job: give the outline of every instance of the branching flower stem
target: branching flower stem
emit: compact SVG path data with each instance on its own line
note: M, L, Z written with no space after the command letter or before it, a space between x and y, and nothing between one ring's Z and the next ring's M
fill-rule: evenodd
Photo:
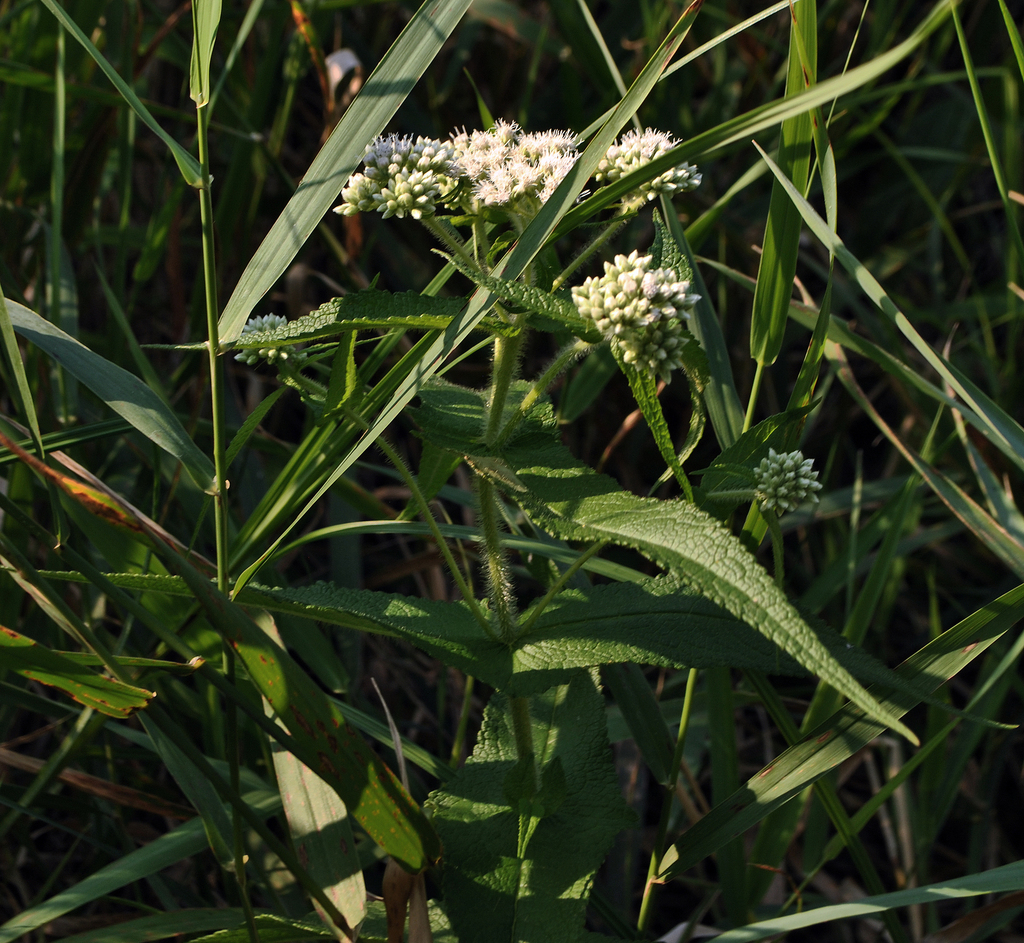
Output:
M552 285L552 291L556 291L588 260L618 232L627 220L624 218L613 221L572 260L554 281Z
M677 739L669 772L669 780L666 784L654 849L651 857L647 879L644 889L637 927L641 934L645 934L652 916L658 866L665 851L669 819L682 760L692 707L698 672L691 668L688 674L682 713L677 735Z

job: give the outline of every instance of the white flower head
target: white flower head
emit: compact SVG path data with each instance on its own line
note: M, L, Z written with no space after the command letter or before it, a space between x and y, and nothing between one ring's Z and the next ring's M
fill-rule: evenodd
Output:
M679 281L672 269L652 268L653 256L640 256L638 249L627 255L617 255L612 262L604 262L605 274L600 277L590 277L580 286L572 288L573 300L581 316L594 322L595 327L621 352L625 361L653 372L668 382L672 371L682 366L682 349L688 338L683 322L690 318L693 308L700 296L690 292L690 281Z
M257 365L262 360L272 363L279 359L284 361L290 358L301 360L304 356L300 351L291 350L287 347L269 347L260 349L252 348L243 350L236 355L235 359L251 366ZM287 324L287 318L277 315L269 314L250 318L243 327L241 336L254 333L274 330Z
M650 163L680 144L670 134L649 128L642 131L633 130L625 134L608 149L604 158L600 162L594 176L600 184L610 184ZM660 192L670 195L695 189L700 183L702 178L696 167L686 162L681 162L641 186L626 198L626 202L640 205L655 198Z
M344 215L376 211L382 213L383 218L411 216L416 219L434 215L436 204L454 188L458 172L454 164L455 150L451 143L432 139L391 134L377 139L368 146L364 159L364 171L351 176L342 191L343 202L334 210Z
M776 508L781 512L794 510L807 499L817 502L819 497L814 493L823 487L817 480L818 472L812 469L813 459L805 459L801 450L780 454L770 447L768 457L763 459L755 471L756 478L755 495L763 508L770 510Z
M527 218L534 216L573 166L578 155L576 137L569 132L556 130L526 133L515 123L498 120L488 131L462 132L453 136L451 142L459 168L472 187L472 197L486 206L503 207Z

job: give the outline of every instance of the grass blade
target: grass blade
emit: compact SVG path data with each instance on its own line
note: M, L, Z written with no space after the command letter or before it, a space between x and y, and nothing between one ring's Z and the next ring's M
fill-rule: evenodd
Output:
M296 191L247 266L223 310L219 325L219 337L222 344L228 344L237 339L250 312L286 269L310 234L333 204L349 176L361 160L366 146L384 129L469 7L471 0L426 0L385 55L310 166Z

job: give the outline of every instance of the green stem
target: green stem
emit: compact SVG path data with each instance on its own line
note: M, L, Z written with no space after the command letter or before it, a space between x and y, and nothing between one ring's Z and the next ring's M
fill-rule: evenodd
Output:
M465 679L463 701L449 763L452 769L457 768L463 753L472 699L472 694L474 686L474 677L466 674Z
M511 697L510 702L510 710L515 741L519 758L526 761L531 768L532 774L536 777L535 757L529 711L529 699L525 697Z
M651 857L647 879L644 890L637 927L641 933L645 933L652 918L658 866L665 850L669 820L688 730L698 672L691 668L688 674L683 706L668 782L665 786L665 794L660 815L655 845Z
M420 223L445 246L457 255L465 262L474 269L481 268L477 261L466 247L465 243L458 238L458 234L439 222L432 216L420 218Z
M572 260L555 280L552 285L552 292L557 291L576 270L615 235L627 220L621 219L611 223L587 246Z
M479 475L477 481L481 526L484 538L486 564L492 610L497 618L499 639L509 643L516 637L516 622L511 587L500 542L499 515L497 497L493 483Z
M783 538L778 518L774 511L763 507L760 512L768 525L772 540L774 571L775 584L783 590L784 576Z
M399 455L382 435L376 442L402 477L408 487L444 558L462 595L478 622L490 637L494 638L494 631L462 574L441 532L415 477L411 473Z
M501 446L506 442L518 424L532 406L547 390L562 372L566 369L579 357L595 345L578 340L564 348L524 397L516 413L511 416L499 433L495 444Z
M743 432L748 431L752 424L753 419L763 375L765 363L758 361L745 416L743 428Z
M214 464L215 468L215 520L218 589L225 593L228 588L226 484L224 461L225 435L223 376L218 358L219 338L218 326L219 314L217 286L212 198L210 190L209 154L207 128L209 109L199 108L197 112L198 150L201 169L201 182L199 193L201 215L204 282L207 319L207 345L211 386Z
M197 111L197 134L201 181L199 192L201 216L204 284L207 320L207 344L210 378L215 478L214 498L217 581L218 590L226 593L228 589L227 488L225 461L226 437L224 406L223 372L219 359L219 313L208 135L209 108L199 107ZM254 943L260 942L247 890L242 819L238 804L232 803L234 873L250 939ZM230 774L230 788L236 796L240 796L239 746L237 709L229 702L226 706L225 731L225 745ZM235 655L225 641L223 663L227 684L234 690L236 681Z
M485 442L492 445L497 441L501 427L505 401L518 363L518 358L525 335L521 332L511 337L498 337L495 341L491 392L485 434Z

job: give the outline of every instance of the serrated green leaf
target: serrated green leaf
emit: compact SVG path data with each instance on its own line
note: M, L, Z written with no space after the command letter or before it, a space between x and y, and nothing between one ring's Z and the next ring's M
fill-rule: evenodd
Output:
M124 719L136 711L145 708L156 693L97 674L66 654L53 651L27 637L0 625L0 663L17 674L63 691L79 703L112 717Z
M514 496L544 527L563 539L608 540L637 550L757 630L873 717L884 722L915 743L917 738L902 722L888 716L827 649L756 560L718 521L688 502L643 499L620 489L616 482L580 463L534 419L524 420L522 432L503 451L502 457L525 488ZM465 429L476 398L476 408L482 416L483 403L473 391L421 389L422 407L416 411L416 419L431 437L451 434L455 416Z
M883 727L847 704L785 752L692 827L668 852L658 868L662 878L680 873L756 823L881 734ZM988 604L926 645L895 670L908 684L897 689L873 687L872 691L887 709L902 716L921 701L919 691L936 689L963 668L1024 617L1024 584Z
M198 486L205 490L213 486L214 472L212 462L193 442L176 416L151 389L136 377L97 354L29 309L15 302L7 301L7 309L15 330L24 338L46 352L151 441L182 462Z
M445 848L443 882L446 902L460 943L493 943L529 940L533 943L569 943L582 937L587 898L594 874L618 831L634 821L621 797L612 766L604 715L604 703L590 673L578 672L571 683L529 699L529 713L535 754L542 771L558 760L572 788L554 813L539 819L521 858L517 857L520 824L518 810L511 809L504 795L506 778L519 761L506 698L497 694L488 703L476 749L461 771L432 797L437 827Z
M324 339L360 329L400 327L426 329L444 329L465 306L465 299L425 296L416 292L392 293L375 289L364 290L328 301L312 312L271 330L257 331L244 334L231 345L233 349L247 349L270 348Z

